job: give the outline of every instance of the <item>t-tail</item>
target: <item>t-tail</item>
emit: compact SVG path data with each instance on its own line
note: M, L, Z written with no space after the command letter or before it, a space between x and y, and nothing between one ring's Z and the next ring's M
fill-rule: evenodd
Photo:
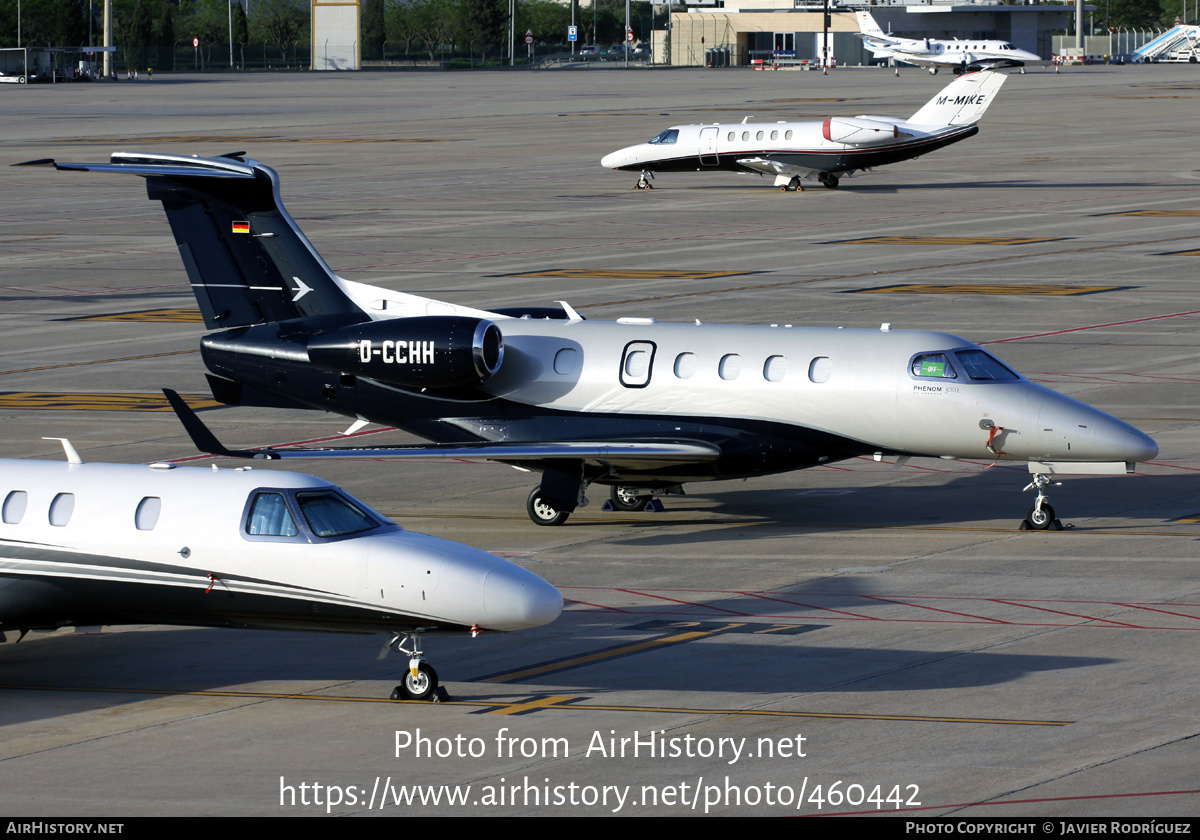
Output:
M146 178L148 197L162 202L206 326L211 330L329 315L338 320L359 320L367 317L342 289L338 279L282 206L277 172L239 153L212 158L168 154L115 152L108 163L58 163L54 161L34 161L30 164L52 164L59 170L103 171L139 175Z
M883 38L887 37L869 11L858 11L856 14L861 35Z
M1008 74L988 70L961 75L940 92L907 121L910 125L927 126L964 126L976 124L986 111L1000 87L1004 84Z

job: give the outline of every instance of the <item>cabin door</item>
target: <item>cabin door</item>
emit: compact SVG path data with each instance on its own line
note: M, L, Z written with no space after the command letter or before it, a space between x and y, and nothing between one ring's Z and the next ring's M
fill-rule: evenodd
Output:
M699 141L699 159L702 166L717 166L719 163L716 146L719 129L718 127L706 127L701 129Z

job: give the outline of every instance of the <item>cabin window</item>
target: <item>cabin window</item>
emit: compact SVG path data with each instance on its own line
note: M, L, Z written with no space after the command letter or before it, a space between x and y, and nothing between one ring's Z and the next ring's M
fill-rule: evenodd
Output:
M332 490L297 493L296 498L306 523L316 536L326 538L345 536L373 529L379 525L374 519L344 496Z
M727 141L731 142L735 140L736 133L732 131L727 134Z
M772 382L778 382L783 380L786 375L787 369L787 361L785 357L780 355L769 356L764 365L763 375L766 380Z
M288 509L284 498L280 493L256 493L248 514L245 529L247 534L257 536L296 536L299 531Z
M656 345L651 342L635 341L626 345L622 358L619 381L626 387L645 387L649 383L651 376L651 369Z
M750 135L749 131L743 131L743 132L741 136L742 141L749 141L750 137Z
M831 378L832 370L832 360L828 357L816 357L810 362L809 369L809 378L811 382L818 384L825 383Z
M785 133L785 139L789 140L792 139L793 134L793 130L787 130Z
M678 355L674 364L674 373L677 378L684 379L689 379L695 375L698 365L698 359L695 353L684 353Z
M764 138L764 132L759 130L756 134L756 139L759 140L763 140Z
M676 144L680 132L676 129L669 129L662 132L649 140L648 143L653 145L664 144Z
M19 524L23 517L27 506L28 496L26 491L11 491L7 495L3 504L2 513L2 519L5 524Z
M970 378L975 381L1013 381L1021 377L985 351L976 349L957 351L955 354Z
M572 375L576 373L578 364L578 351L573 348L563 348L556 353L553 364L554 370L557 374L564 375Z
M139 503L135 512L135 525L137 530L144 531L153 530L158 520L161 509L161 497L145 497Z
M945 354L925 354L914 357L910 367L910 371L914 377L925 378L936 378L953 379L957 378L957 373Z
M770 136L771 140L777 140L778 138L778 132L777 130L773 130Z
M62 527L67 525L72 515L75 501L75 495L71 493L61 493L56 495L51 503L49 511L49 521L52 526Z
M736 354L727 354L721 358L718 369L719 377L725 380L731 380L735 379L740 375L742 367L742 360L740 356Z

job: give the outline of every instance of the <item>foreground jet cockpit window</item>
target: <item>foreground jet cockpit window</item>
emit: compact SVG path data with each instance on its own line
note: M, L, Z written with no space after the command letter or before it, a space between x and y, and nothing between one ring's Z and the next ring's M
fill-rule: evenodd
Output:
M344 496L332 490L297 493L296 498L306 523L316 536L326 538L344 536L370 530L379 526L378 522Z
M672 144L676 143L678 139L679 131L675 129L667 129L646 142L650 144Z
M957 379L957 373L945 354L926 354L915 357L912 361L910 370L913 376L924 378L934 378Z
M256 493L248 514L245 529L247 534L255 536L285 536L289 537L298 535L298 529L287 507L284 497L279 493Z
M957 351L955 354L972 380L979 381L1013 381L1021 377L985 351L977 349Z

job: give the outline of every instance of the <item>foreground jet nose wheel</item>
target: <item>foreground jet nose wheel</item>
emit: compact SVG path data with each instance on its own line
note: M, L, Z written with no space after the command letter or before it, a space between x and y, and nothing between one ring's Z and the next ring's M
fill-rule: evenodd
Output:
M438 676L435 669L424 662L420 662L417 677L413 677L411 671L407 672L401 685L397 686L391 695L393 700L406 700L425 701L433 697L438 687Z
M1053 528L1055 521L1055 513L1053 508L1048 504L1043 504L1039 507L1036 503L1028 511L1025 518L1025 522L1031 530L1047 530Z
M554 526L563 524L569 518L569 512L558 510L549 503L541 498L541 489L540 485L532 490L527 501L527 511L530 518L535 524L546 526Z

